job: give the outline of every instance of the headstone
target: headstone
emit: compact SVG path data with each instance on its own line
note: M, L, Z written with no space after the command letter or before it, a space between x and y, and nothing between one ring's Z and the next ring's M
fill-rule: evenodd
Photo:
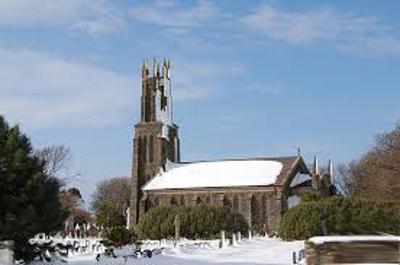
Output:
M180 220L179 215L176 215L174 219L175 231L175 239L174 246L175 248L179 247L180 231Z
M236 236L235 233L232 233L231 245L233 246L237 246L238 245L236 240Z
M236 233L238 234L236 235L238 243L239 241L240 243L242 239L241 235L241 232L240 231Z
M0 264L3 265L12 265L14 262L13 242L14 241L3 241L1 242L0 243Z
M219 247L221 248L225 248L227 247L226 240L225 232L226 231L222 230L220 236L221 234L221 239Z
M83 223L83 224L82 238L85 238L87 235L87 227L86 223Z
M126 215L126 229L129 230L130 228L130 207L127 207L125 211Z

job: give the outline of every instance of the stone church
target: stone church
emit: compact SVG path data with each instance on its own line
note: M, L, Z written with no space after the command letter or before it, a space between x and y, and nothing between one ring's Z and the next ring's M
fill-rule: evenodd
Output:
M161 66L155 60L151 68L146 61L142 65L141 119L135 126L135 134L133 146L132 193L129 222L131 226L137 223L140 217L151 208L160 205L174 205L179 206L200 204L205 203L229 207L243 215L251 226L257 229L261 227L269 231L275 231L285 210L299 203L299 198L302 193L312 190L325 190L330 188L332 169L331 162L325 172L321 173L316 159L311 173L300 154L295 156L279 157L268 157L192 162L181 162L179 128L173 121L172 110L171 77L171 66L169 61L164 60Z

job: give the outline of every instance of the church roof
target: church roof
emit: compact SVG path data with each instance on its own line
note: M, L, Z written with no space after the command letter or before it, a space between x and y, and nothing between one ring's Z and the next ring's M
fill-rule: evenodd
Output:
M158 174L148 183L144 186L143 190L147 191L152 190L204 188L229 187L254 186L283 185L290 174L294 171L296 167L302 159L298 157L282 157L278 158L265 158L243 159L208 161L185 163L176 163L168 162L166 166L166 171ZM306 167L302 173L309 173Z

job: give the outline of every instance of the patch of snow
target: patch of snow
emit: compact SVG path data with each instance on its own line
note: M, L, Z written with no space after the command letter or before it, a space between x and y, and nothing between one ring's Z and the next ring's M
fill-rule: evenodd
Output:
M142 189L144 190L173 189L189 188L212 187L254 186L270 185L274 183L281 172L283 167L282 163L276 161L250 160L242 160L240 161L224 161L202 162L183 164L179 164L175 168L174 163L169 163L167 171L159 174Z
M308 174L304 174L298 173L293 179L290 185L290 187L294 187L305 182L309 180L311 180L311 176Z
M309 242L316 244L322 244L326 242L351 242L358 241L356 242L365 241L392 241L399 242L400 244L400 236L390 236L392 235L384 236L365 235L361 235L359 236L319 236L308 239Z
M287 200L288 207L289 209L299 204L301 199L296 195L292 195L294 196L289 196Z
M176 136L174 139L174 143L175 157L175 161L178 161L178 151L179 147L178 144L178 140Z
M122 257L115 258L103 258L96 262L94 254L75 255L67 259L69 265L75 265L148 265L152 264L163 265L202 265L217 264L221 265L236 264L240 265L269 264L292 264L292 253L297 252L304 248L304 241L285 242L275 239L261 238L247 239L238 242L238 246L232 246L222 249L218 249L218 240L202 241L185 240L181 241L178 248L173 248L173 242L165 242L161 244L159 241L153 242L144 242L144 248L149 248L147 246L154 245L158 247L165 247L161 255L156 255L151 258L142 258L138 259L130 258L125 261ZM39 263L32 263L31 265L35 264Z
M181 163L175 163L171 161L168 159L165 165L166 172L165 170L165 172L161 170L159 174L164 174L164 173L172 170L177 168L185 166L187 164Z
M172 105L171 88L171 84L169 80L167 79L160 79L160 84L157 88L156 95L156 120L163 123L164 124L171 125L172 123ZM163 97L165 97L165 104L162 104ZM163 87L163 91L161 91L161 86Z
M163 124L162 127L161 138L163 138L169 140L169 129L168 125Z

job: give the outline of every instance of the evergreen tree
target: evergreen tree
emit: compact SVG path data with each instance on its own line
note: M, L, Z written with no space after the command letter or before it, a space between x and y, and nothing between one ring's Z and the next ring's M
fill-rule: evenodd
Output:
M55 178L47 176L44 172L44 163L34 155L32 146L27 136L21 133L18 126L10 127L2 116L0 116L0 240L13 240L15 244L15 254L17 259L23 259L28 260L32 258L32 254L29 250L28 240L36 234L41 232L48 233L56 231L62 227L62 224L68 214L61 206L59 198L60 185L59 181Z

